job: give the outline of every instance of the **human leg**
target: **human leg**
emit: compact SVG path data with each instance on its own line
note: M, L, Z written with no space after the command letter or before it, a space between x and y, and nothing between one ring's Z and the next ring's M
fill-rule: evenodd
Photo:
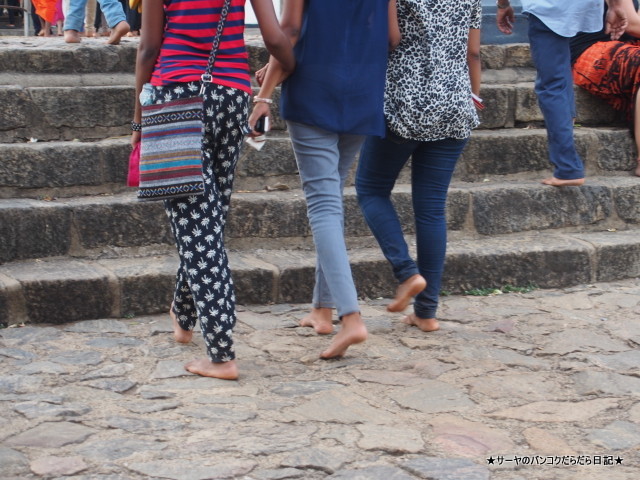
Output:
M573 114L575 106L570 56L569 38L561 37L552 31L534 15L529 15L529 36L532 58L537 70L535 89L546 126L550 160L554 167L554 175L542 183L555 186L581 185L584 181L584 167L575 147L573 133Z
M369 137L365 140L361 153L356 176L356 186L358 201L364 217L381 248L384 255L391 264L394 275L400 284L397 290L395 300L386 308L390 311L402 311L407 307L412 297L424 289L426 285L425 279L420 275L417 264L410 256L408 246L404 238L401 224L391 198L391 193L398 175L417 146L418 142L399 139L389 132L385 138Z
M414 152L412 158L412 197L416 226L417 252L417 261L420 274L427 280L427 287L416 296L414 307L415 316L413 325L421 326L415 319L424 320L435 319L438 305L446 251L447 236L446 207L447 193L457 161L468 140L445 139L431 142L422 142Z
M228 379L238 378L232 332L236 321L235 294L224 243L224 231L233 183L233 176L242 139L241 124L248 118L248 95L241 91L213 85L205 89L205 111L223 115L214 121L213 116L206 115L203 145L203 172L205 191L202 195L166 200L165 205L177 245L180 261L172 310L176 315L176 322L182 330L191 331L199 319L209 358L193 360L185 366L190 372L205 376ZM168 93L173 98L188 96L191 89L184 85L180 94L174 86L154 88L155 98L164 98ZM183 337L178 329L176 339Z
M122 37L130 31L130 27L126 20L126 16L122 4L117 0L97 0L100 4L101 9L105 16L108 26L112 30L106 43L108 44L115 45L119 44Z
M318 334L327 334L333 332L332 311L335 307L326 278L319 261L317 258L316 266L315 281L312 304L313 304L312 311L300 321L300 325L313 328ZM348 135L339 137L338 142L339 161L338 164L338 172L340 179L340 191L342 196L345 183L348 177L360 143L361 139ZM344 216L343 216L342 228L344 233Z
M288 126L294 149L307 204L308 216L315 244L320 275L326 280L318 287L328 290L319 292L319 299L330 298L336 307L338 315L342 321L342 327L329 348L322 353L322 358L330 358L343 355L349 345L363 341L366 337L366 329L360 317L358 300L347 253L343 230L343 211L342 188L348 171L362 142L362 136L338 135L312 126L289 122Z
M96 34L95 24L97 5L97 0L87 0L85 11L85 18L84 29L86 37L94 37Z
M64 38L66 43L78 43L81 41L80 34L83 28L86 4L87 0L71 0L64 21Z

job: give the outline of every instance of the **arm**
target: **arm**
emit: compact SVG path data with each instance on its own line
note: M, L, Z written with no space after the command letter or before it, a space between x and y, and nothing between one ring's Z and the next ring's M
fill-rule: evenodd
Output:
M302 24L305 0L284 0L284 5L281 23L282 29L288 37L291 45L295 45L299 37ZM271 56L257 98L266 99L270 99L276 87L288 77L289 73L283 67L276 57ZM249 125L253 129L258 118L263 115L270 116L270 111L269 104L262 102L255 102L252 112L249 119Z
M610 34L612 40L617 40L625 31L628 25L628 20L627 11L624 7L623 0L606 0L609 6L605 20L605 33Z
M467 60L468 65L472 91L474 94L479 96L481 84L481 68L480 47L481 29L469 29L468 43Z
M496 20L498 29L505 34L512 34L513 30L513 25L515 21L515 16L513 8L510 5L510 0L498 0L497 4Z
M401 40L401 35L398 22L397 13L397 4L396 0L389 0L389 9L388 14L389 20L389 49L392 50L397 47Z
M133 121L137 123L141 123L141 108L139 97L143 85L150 80L163 41L164 25L164 9L162 0L143 0L142 24L141 35L138 48L136 60L135 79L135 105ZM132 133L131 144L133 146L140 141L140 132L135 131Z
M289 39L279 24L271 0L251 0L252 7L256 16L263 40L267 49L272 56L277 59L283 71L288 73L292 72L295 66L295 59Z
M634 5L632 0L623 0L620 2L622 7L625 12L628 22L625 32L626 33L635 37L640 38L640 16L636 10L635 11Z

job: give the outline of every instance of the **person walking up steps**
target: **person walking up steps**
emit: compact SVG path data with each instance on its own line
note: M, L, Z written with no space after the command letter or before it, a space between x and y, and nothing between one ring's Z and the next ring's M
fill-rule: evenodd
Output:
M164 206L172 228L180 260L173 300L170 308L175 340L181 343L189 343L195 326L199 321L208 356L185 364L186 370L199 375L231 380L239 376L232 333L236 322L235 292L224 244L225 225L232 192L234 173L244 135L249 128L247 123L251 90L247 52L244 42L244 0L231 0L229 10L212 71L212 81L204 84L204 107L203 166L204 194L164 200ZM205 71L225 0L143 0L141 35L136 64L136 100L131 143L134 148L140 140L141 105L159 104L176 99L190 97L201 88L201 76ZM295 62L290 41L279 26L271 0L251 0L267 49L283 64L285 71L293 70Z

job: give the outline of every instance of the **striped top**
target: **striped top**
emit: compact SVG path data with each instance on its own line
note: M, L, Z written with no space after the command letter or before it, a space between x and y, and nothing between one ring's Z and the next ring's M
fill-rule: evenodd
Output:
M151 85L162 86L173 83L198 81L206 68L210 52L224 0L164 0L164 6L166 22L163 43L151 79ZM245 0L232 0L212 74L214 83L239 89L251 93L251 89L247 53L244 41Z

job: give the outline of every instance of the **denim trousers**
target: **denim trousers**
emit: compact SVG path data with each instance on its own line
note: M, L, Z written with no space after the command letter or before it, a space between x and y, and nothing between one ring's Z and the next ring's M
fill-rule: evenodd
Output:
M446 198L451 179L458 159L468 139L446 139L434 141L418 141L402 139L388 131L385 138L367 137L361 151L356 177L356 187L359 205L370 228L392 268L395 277L400 284L418 272L427 280L427 288L416 296L414 306L415 315L420 318L435 318L437 309L446 251L447 236L446 211ZM417 247L417 262L411 258L399 218L391 199L391 193L400 172L410 157L411 163L412 201L414 211Z
M547 135L550 162L554 165L554 177L567 180L581 178L585 176L583 163L576 150L573 135L575 111L575 103L570 48L570 38L563 37L550 30L542 21L533 15L529 15L529 37L531 53L537 72L535 87L539 105L543 114Z
M307 212L316 250L316 260L315 283L312 300L314 308L336 308L339 317L352 313L359 312L358 298L352 275L344 237L344 222L343 189L351 167L364 139L362 135L336 134L314 126L288 121L287 123L307 204Z
M85 8L88 0L71 0L69 6L68 12L65 16L64 25L64 30L75 30L79 32L83 31L85 14ZM97 0L104 14L109 27L112 28L122 21L126 20L126 16L122 5L119 0Z

